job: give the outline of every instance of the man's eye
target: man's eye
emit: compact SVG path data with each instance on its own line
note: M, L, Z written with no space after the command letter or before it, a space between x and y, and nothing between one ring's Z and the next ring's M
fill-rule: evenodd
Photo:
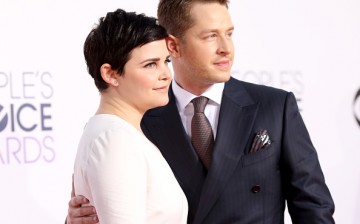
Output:
M212 39L210 38L214 38L218 35L214 34L210 34L209 36L208 34L208 38Z
M214 33L210 34L209 34L205 36L204 37L205 40L211 40L216 38L218 36Z
M232 37L233 33L234 32L229 32L226 34L228 37Z

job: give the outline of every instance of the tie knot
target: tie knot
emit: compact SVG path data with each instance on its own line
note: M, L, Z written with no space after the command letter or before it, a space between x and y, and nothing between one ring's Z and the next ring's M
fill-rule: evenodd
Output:
M194 112L197 113L203 113L206 105L209 99L203 96L201 96L194 98L192 101L192 102L194 106Z

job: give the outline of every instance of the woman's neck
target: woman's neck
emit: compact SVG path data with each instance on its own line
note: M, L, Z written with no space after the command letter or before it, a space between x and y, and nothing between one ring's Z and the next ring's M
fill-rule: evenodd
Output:
M140 125L144 112L141 112L132 106L128 104L120 99L115 97L110 97L105 94L103 95L102 93L99 106L97 111L96 114L112 114L117 116L129 123L141 132L142 132Z

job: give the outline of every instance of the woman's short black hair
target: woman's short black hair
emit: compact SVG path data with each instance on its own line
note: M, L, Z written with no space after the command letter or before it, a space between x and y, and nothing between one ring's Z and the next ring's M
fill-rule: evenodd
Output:
M168 35L165 29L159 25L157 19L153 17L149 17L142 14L137 14L134 12L127 12L121 9L117 9L116 11L107 13L107 16L99 18L99 23L88 35L84 44L84 54L89 74L94 78L95 84L100 92L108 87L108 85L102 78L100 72L101 66L106 63L110 64L112 69L120 75L123 74L125 65L130 58L131 53L133 49L141 46L150 42L166 38Z

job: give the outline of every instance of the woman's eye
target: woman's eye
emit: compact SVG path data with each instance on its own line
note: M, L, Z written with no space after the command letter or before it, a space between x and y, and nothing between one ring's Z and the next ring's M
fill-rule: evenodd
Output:
M165 64L167 64L171 63L171 61L168 57L165 61Z
M145 67L148 68L152 68L156 66L156 63L154 62L153 62L146 64Z

